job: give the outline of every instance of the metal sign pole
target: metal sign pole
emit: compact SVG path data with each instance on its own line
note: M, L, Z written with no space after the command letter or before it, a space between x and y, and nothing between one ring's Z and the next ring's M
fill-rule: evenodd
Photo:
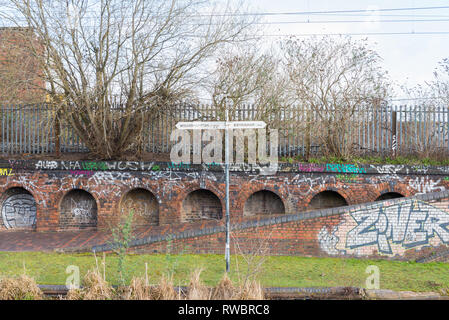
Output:
M226 126L225 133L225 165L226 187L225 203L226 209L225 207L226 213L225 211L226 217L226 239L225 252L226 268L226 272L229 273L230 269L230 225L229 206L230 208L229 199L229 130ZM228 119L228 108L225 102L225 120L227 125Z
M225 100L225 121L211 121L179 122L176 124L176 128L182 130L208 129L211 130L225 130L225 186L225 208L226 230L225 258L226 262L226 272L230 272L230 199L229 191L230 177L230 173L229 171L230 167L229 160L230 156L229 141L229 130L234 129L257 129L266 127L266 123L262 121L229 121L228 107Z

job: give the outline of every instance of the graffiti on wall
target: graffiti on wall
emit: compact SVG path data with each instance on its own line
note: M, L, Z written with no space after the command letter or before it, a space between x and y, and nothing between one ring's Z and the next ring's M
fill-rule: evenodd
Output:
M12 169L10 168L0 168L0 176L10 176L15 175L12 173Z
M329 232L329 227L325 226L321 229L318 235L318 240L323 251L331 255L339 254L368 255L376 253L387 255L403 254L405 250L426 245L436 246L441 243L449 243L449 213L419 200L408 199L391 205L380 204L374 207L353 211L343 215L343 220Z
M88 177L92 176L94 173L94 171L82 170L70 170L70 174L73 175L77 176L84 175Z
M299 164L298 166L298 170L304 172L324 172L325 168L323 165L309 164Z
M356 174L361 173L366 173L366 169L365 168L361 168L356 165L352 164L326 164L326 170L327 172L346 173L352 173Z
M440 183L441 179L439 179L435 181L432 179L426 176L427 177L418 177L409 180L409 185L412 189L416 190L418 194L423 193L435 192L444 191L446 187L437 185Z
M123 171L150 171L154 166L154 162L123 161L111 161L107 162L103 161L37 161L34 166L36 170L77 170L100 171L112 170ZM18 166L21 164L11 163L11 165Z
M36 222L36 203L32 195L28 193L18 193L12 195L5 199L2 205L2 215L3 223L6 228L26 228L33 227Z
M368 178L370 183L375 184L385 182L404 182L404 178L401 174L400 176L400 171L404 169L404 165L370 165L370 167L374 169L379 175L372 176Z
M342 181L351 183L356 182L358 178L357 174L346 175L338 174L337 173L336 178Z
M159 220L158 213L158 203L156 197L152 193L147 190L138 188L139 189L134 189L128 192L123 199L120 207L122 213L127 214L133 212L135 220L134 221L135 224L145 224L158 225Z
M97 205L95 199L89 192L79 189L74 189L67 193L63 198L60 205L59 227L63 229L70 228L74 228L95 227L97 223Z
M32 168L31 164L29 161L25 160L8 160L9 164L13 170L17 171L21 171L25 169L29 169Z
M309 195L307 194L313 193L317 190L324 189L327 185L336 183L336 178L333 176L328 176L311 177L303 175L297 175L291 180L291 184L300 186L299 193L304 196Z
M57 169L58 167L58 162L56 161L38 161L35 166L37 170L42 169Z
M95 201L90 199L84 200L79 200L75 201L72 197L71 200L71 206L70 210L76 222L84 224L91 223L96 220L96 209L94 208L95 204Z
M372 168L377 171L377 173L385 175L397 176L397 174L405 167L402 165L370 165L371 167Z

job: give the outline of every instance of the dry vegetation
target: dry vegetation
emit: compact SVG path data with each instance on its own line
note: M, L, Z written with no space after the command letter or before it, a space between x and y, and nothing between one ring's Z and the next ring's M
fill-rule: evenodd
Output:
M261 300L265 299L263 288L258 281L253 280L238 284L234 284L225 273L219 283L214 287L209 287L204 284L200 278L202 269L196 269L191 273L189 285L184 289L179 287L175 287L173 278L165 275L163 275L157 284L149 284L147 275L144 277L133 277L128 286L123 286L115 287L108 283L101 272L96 268L88 271L84 277L81 288L71 288L65 297L60 297L60 299L71 300ZM0 300L39 300L44 299L44 294L37 284L34 279L26 275L20 275L22 276L10 278L6 277L0 280Z
M264 292L259 282L254 280L240 284L234 285L226 273L216 287L209 287L205 285L200 278L202 270L198 269L192 272L189 285L184 290L174 286L173 279L167 276L162 276L158 284L152 285L148 283L148 277L134 277L128 286L122 286L115 288L106 281L98 270L94 269L88 272L84 278L82 288L78 289L71 289L67 295L66 299L71 300L264 300Z
M11 278L4 278L0 280L0 300L39 300L43 298L43 294L36 283L34 279L26 275L20 275L22 276Z

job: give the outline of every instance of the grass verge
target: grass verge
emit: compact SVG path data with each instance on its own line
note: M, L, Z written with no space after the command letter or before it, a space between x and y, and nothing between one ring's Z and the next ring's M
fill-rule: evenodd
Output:
M271 256L266 259L258 279L263 287L323 287L346 286L365 287L365 281L369 275L365 272L368 265L376 265L380 271L380 288L401 291L436 291L449 288L449 264L440 262L422 264L411 262L406 262L379 260L368 260L332 258L319 258L276 256ZM174 285L189 285L189 275L196 269L202 268L201 280L207 285L212 286L217 285L223 276L225 263L222 255L172 255L155 254L151 255L128 255L125 262L128 283L134 277L142 277L145 273L145 262L148 267L149 283L158 283L163 275L172 273ZM79 266L81 279L91 269L101 262L101 258L97 256L97 263L93 254L72 254L29 252L0 252L0 277L18 276L25 273L35 279L38 284L65 284L68 274L65 269L70 265ZM106 278L111 284L118 284L120 280L117 274L118 257L114 254L106 255L106 264L105 268ZM232 281L237 281L245 271L247 267L243 259L238 256L233 256L231 262L231 272L229 276ZM236 270L238 265L241 270Z

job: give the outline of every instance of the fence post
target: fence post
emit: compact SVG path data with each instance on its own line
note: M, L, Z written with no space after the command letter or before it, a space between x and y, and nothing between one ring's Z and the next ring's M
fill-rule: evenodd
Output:
M311 116L312 110L311 106L310 108L305 107L306 113L306 134L305 149L306 147L305 154L305 159L308 161L310 157L311 145Z
M54 131L55 133L55 149L56 157L59 158L60 158L60 129L59 114L59 110L56 110L55 119Z
M392 157L394 158L396 157L397 145L397 111L392 111L391 131L392 133Z

